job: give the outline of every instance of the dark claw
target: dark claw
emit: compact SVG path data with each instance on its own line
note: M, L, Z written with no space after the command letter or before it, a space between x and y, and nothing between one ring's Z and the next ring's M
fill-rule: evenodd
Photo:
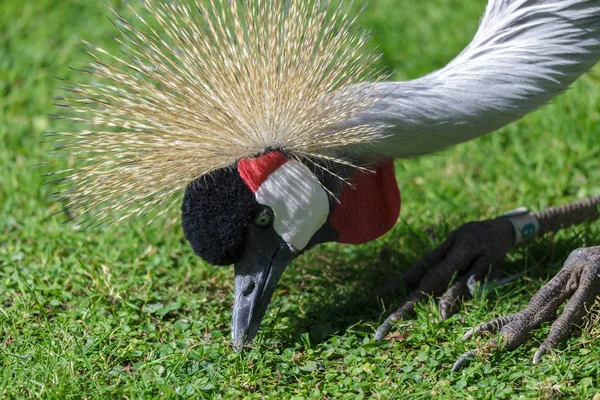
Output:
M533 364L537 364L541 361L542 357L550 351L550 348L546 345L542 344L539 349L538 349L534 355L533 360Z
M458 372L461 368L467 364L471 358L477 354L477 350L470 350L461 355L454 364L451 369L451 372Z
M378 341L383 341L392 328L393 326L393 321L392 319L391 321L389 317L380 325L375 334L375 340Z
M375 340L380 341L384 340L387 335L393 327L395 322L414 315L414 304L420 301L426 297L426 295L419 291L415 291L405 300L403 305L396 311L388 316L384 322L380 325L376 332L375 336Z

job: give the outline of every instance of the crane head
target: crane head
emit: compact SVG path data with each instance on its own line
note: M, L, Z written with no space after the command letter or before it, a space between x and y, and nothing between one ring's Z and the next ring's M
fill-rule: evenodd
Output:
M239 349L254 337L259 328L277 284L287 266L297 255L314 245L329 241L360 243L374 239L389 230L396 220L399 212L399 197L392 164L369 172L356 174L352 179L356 185L335 185L318 176L299 160L288 158L282 151L271 151L254 158L243 158L232 167L219 170L189 185L185 194L182 207L182 222L185 235L195 253L208 263L215 265L234 265L234 303L232 319L232 339L234 347ZM389 185L390 175L394 182ZM363 212L370 208L373 212Z
M286 157L282 152L273 151L259 157L240 160L235 167L218 170L208 177L187 187L182 208L182 221L185 235L196 254L209 263L215 265L235 264L234 303L232 322L232 337L234 346L240 346L253 338L259 327L276 286L285 268L296 255L307 247L314 234L326 223L329 212L329 197L314 174L301 162Z
M182 209L184 233L196 253L211 265L235 264L235 303L233 317L233 339L236 346L254 337L278 281L290 260L313 245L327 241L359 243L376 237L390 228L398 215L379 200L375 174L361 174L354 183L354 172L345 176L353 186L333 185L298 159L330 165L347 165L359 144L368 147L386 135L386 124L358 117L386 96L379 84L387 75L376 68L380 56L345 2L295 1L230 1L145 0L130 13L113 10L120 34L115 37L121 56L82 40L82 49L91 59L86 70L93 82L69 82L59 102L65 118L82 125L71 131L56 133L57 152L74 163L53 173L57 196L66 210L88 226L101 226L146 215L162 205L166 206L157 215L168 214L175 196L186 188ZM383 224L374 213L390 209ZM389 187L397 191L396 182Z

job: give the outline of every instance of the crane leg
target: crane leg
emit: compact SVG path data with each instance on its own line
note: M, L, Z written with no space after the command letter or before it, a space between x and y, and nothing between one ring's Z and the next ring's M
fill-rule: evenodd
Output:
M515 229L510 221L504 217L491 220L467 223L453 232L444 243L427 255L404 275L406 283L418 283L418 288L410 294L397 311L391 314L379 328L375 336L377 340L383 340L396 321L414 315L414 305L428 296L440 296L439 308L442 320L448 318L457 311L457 299L469 296L469 281L474 279L481 280L487 275L495 277L502 261L515 242ZM464 338L469 339L473 334L486 331L499 333L500 340L492 342L491 348L510 350L524 343L529 332L545 322L554 320L549 336L536 353L533 361L537 363L549 350L568 337L570 330L586 313L586 305L592 303L600 293L600 246L573 250L558 274L533 297L525 309L513 315L498 318L480 325L467 333ZM560 207L549 209L534 215L539 224L538 235L582 222L600 218L600 196ZM462 356L452 369L457 371L474 352L470 351ZM557 308L569 299L561 315L556 317Z

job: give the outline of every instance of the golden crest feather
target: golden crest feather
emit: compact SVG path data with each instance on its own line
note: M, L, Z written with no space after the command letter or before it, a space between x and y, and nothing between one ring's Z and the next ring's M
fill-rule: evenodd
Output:
M144 0L141 12L129 7L132 17L128 19L115 12L121 54L113 54L84 41L84 52L92 58L86 72L92 77L85 83L70 82L60 105L67 107L65 118L82 124L82 130L58 133L57 145L72 162L74 167L54 173L61 175L60 183L64 188L60 194L66 208L75 210L76 215L87 214L96 222L139 216L162 204L193 181L215 170L233 165L239 159L261 153L270 148L282 149L295 157L345 162L335 157L335 148L349 144L372 141L381 131L372 126L335 127L375 103L374 85L356 85L362 82L378 81L384 77L372 67L380 55L368 46L367 38L343 5L314 0L189 0ZM340 96L340 89L353 87ZM165 211L179 200L165 206Z

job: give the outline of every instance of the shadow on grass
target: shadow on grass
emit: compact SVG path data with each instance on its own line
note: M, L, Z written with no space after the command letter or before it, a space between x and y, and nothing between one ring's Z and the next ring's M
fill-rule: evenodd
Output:
M428 251L432 249L430 240L425 237L414 237L398 247L394 235L383 243L378 242L361 246L338 246L317 250L314 255L306 255L296 273L291 274L291 281L282 282L289 292L298 291L300 305L278 313L277 318L287 318L288 329L270 333L285 346L291 346L301 340L302 333L310 333L311 344L325 341L334 333L342 335L349 329L372 335L376 327L388 314L396 309L411 290L402 282L402 274ZM533 282L534 287L539 287L539 282L545 282L557 273L570 252L580 247L598 244L598 232L585 226L570 230L567 234L549 235L513 250L503 264L501 273L504 277L523 273L526 281ZM524 290L530 291L531 287L523 279L516 283L522 285ZM535 288L528 295L534 295Z

